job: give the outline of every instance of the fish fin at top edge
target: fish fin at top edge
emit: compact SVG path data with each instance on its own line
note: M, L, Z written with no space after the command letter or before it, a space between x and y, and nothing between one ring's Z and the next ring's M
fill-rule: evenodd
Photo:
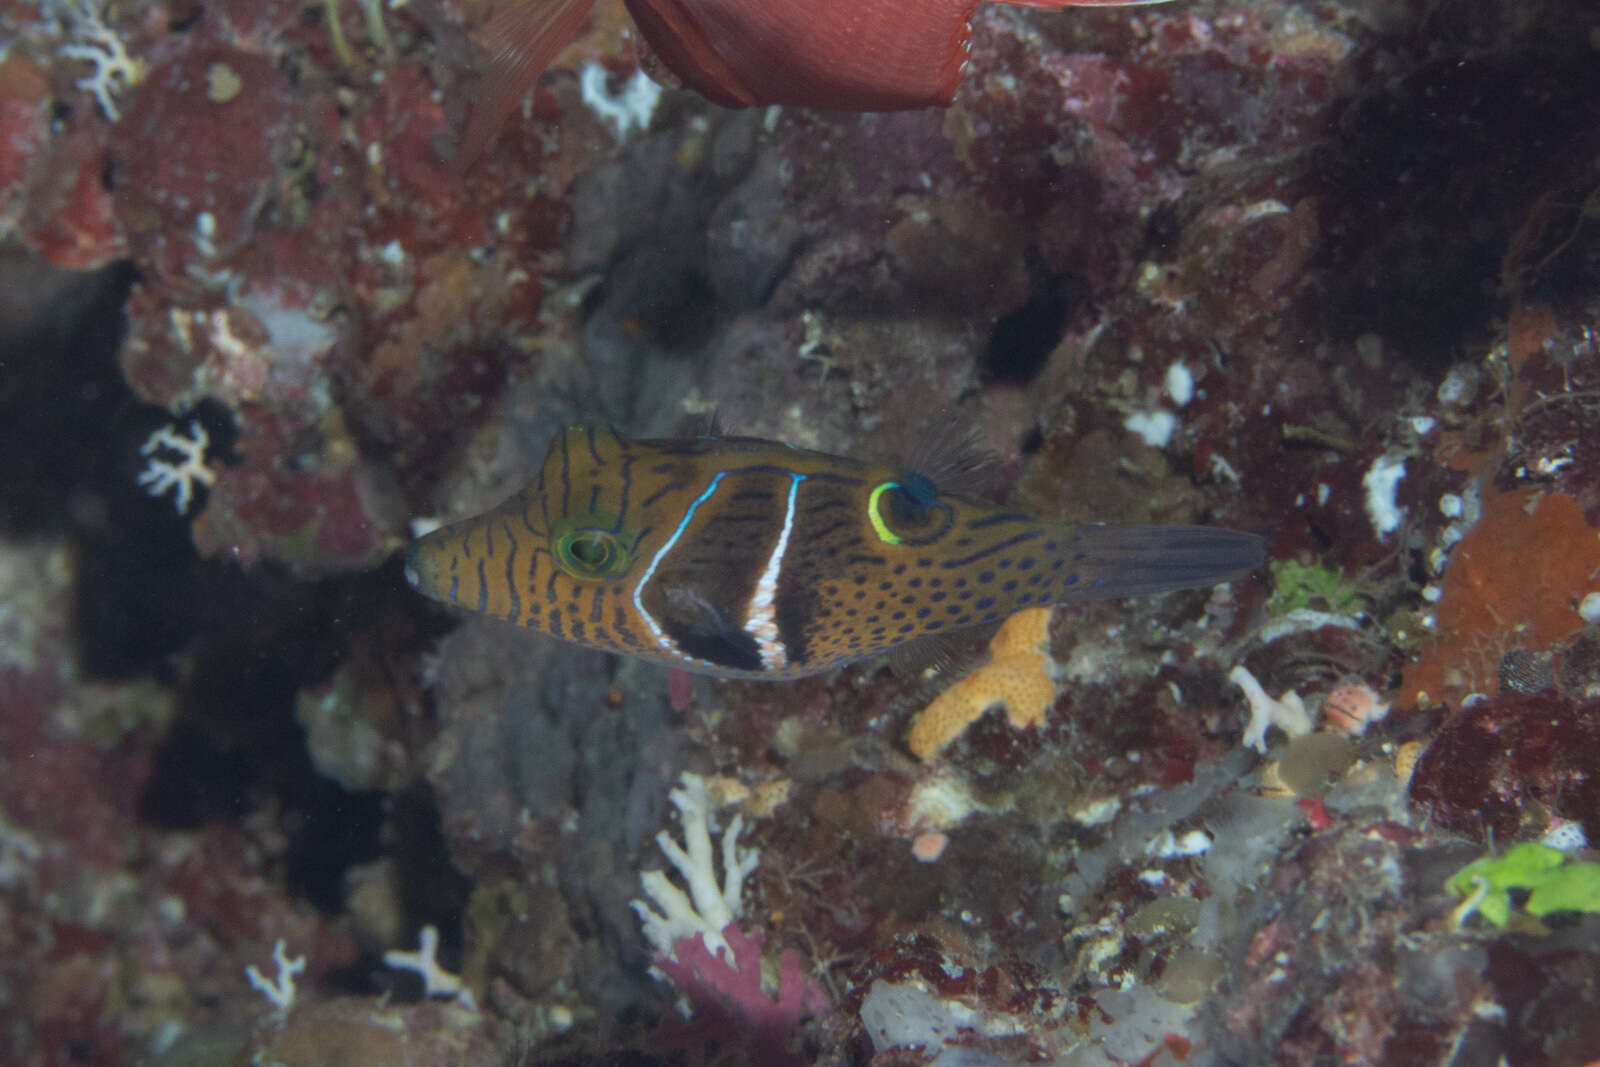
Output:
M463 173L486 151L524 97L555 57L577 36L595 0L511 0L476 37L485 45L487 56L484 67L474 83L475 95L453 162L457 174Z
M697 438L720 438L728 436L718 408L711 411L691 414L679 419L674 429L675 436Z
M954 409L946 407L939 410L917 432L900 464L901 470L927 478L937 491L971 495L981 494L993 488L1000 465L999 457L989 448L979 428Z
M1169 2L1169 0L998 0L1008 5L1044 9L1059 9L1069 7L1097 7L1146 6Z

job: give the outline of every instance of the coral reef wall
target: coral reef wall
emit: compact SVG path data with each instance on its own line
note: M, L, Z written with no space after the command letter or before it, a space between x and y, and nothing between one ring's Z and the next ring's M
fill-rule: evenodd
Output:
M672 81L620 0L601 0L479 159L453 157L509 0L0 0L0 1061L31 1067L84 1063L829 1063L1582 1063L1600 1038L1600 582L1600 8L1564 0L1205 0L1120 8L977 7L963 81L950 107L881 113L719 108ZM916 655L782 684L691 677L442 609L409 589L397 554L416 533L488 508L533 478L556 431L587 418L640 437L704 433L714 415L728 432L899 464L970 430L995 457L990 497L1052 521L1213 524L1262 534L1270 564L1218 589L1059 608Z

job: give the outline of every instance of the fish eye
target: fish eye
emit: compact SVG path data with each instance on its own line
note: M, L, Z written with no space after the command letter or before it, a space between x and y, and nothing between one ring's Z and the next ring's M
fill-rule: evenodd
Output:
M905 482L891 481L882 482L871 491L868 502L868 518L881 541L888 544L924 545L937 540L953 524L954 514L952 508L938 500L937 494L928 480L912 474Z
M607 529L563 523L551 537L551 550L562 569L571 576L583 580L593 580L614 577L624 572L631 562L630 554L617 536Z

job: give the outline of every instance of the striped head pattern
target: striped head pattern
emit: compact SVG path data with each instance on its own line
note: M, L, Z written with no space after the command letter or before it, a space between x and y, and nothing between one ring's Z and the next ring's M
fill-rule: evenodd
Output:
M1108 526L1055 524L945 491L922 475L756 439L718 436L631 441L604 424L584 423L558 433L534 482L487 514L443 527L412 544L407 551L407 580L431 597L571 641L706 674L779 680L825 671L920 638L990 623L1028 606L1204 586L1242 575L1260 564L1263 544L1254 534L1195 526Z

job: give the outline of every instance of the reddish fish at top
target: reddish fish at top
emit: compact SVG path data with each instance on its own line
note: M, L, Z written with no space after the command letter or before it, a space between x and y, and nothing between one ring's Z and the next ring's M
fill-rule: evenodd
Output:
M854 111L900 110L950 104L969 56L972 19L981 0L623 0L646 43L676 77L714 103L728 107L783 105ZM488 67L456 161L463 166L483 150L545 68L580 30L595 0L521 0L504 9L487 27ZM1038 8L1127 6L1163 0L1003 0L1011 5Z

